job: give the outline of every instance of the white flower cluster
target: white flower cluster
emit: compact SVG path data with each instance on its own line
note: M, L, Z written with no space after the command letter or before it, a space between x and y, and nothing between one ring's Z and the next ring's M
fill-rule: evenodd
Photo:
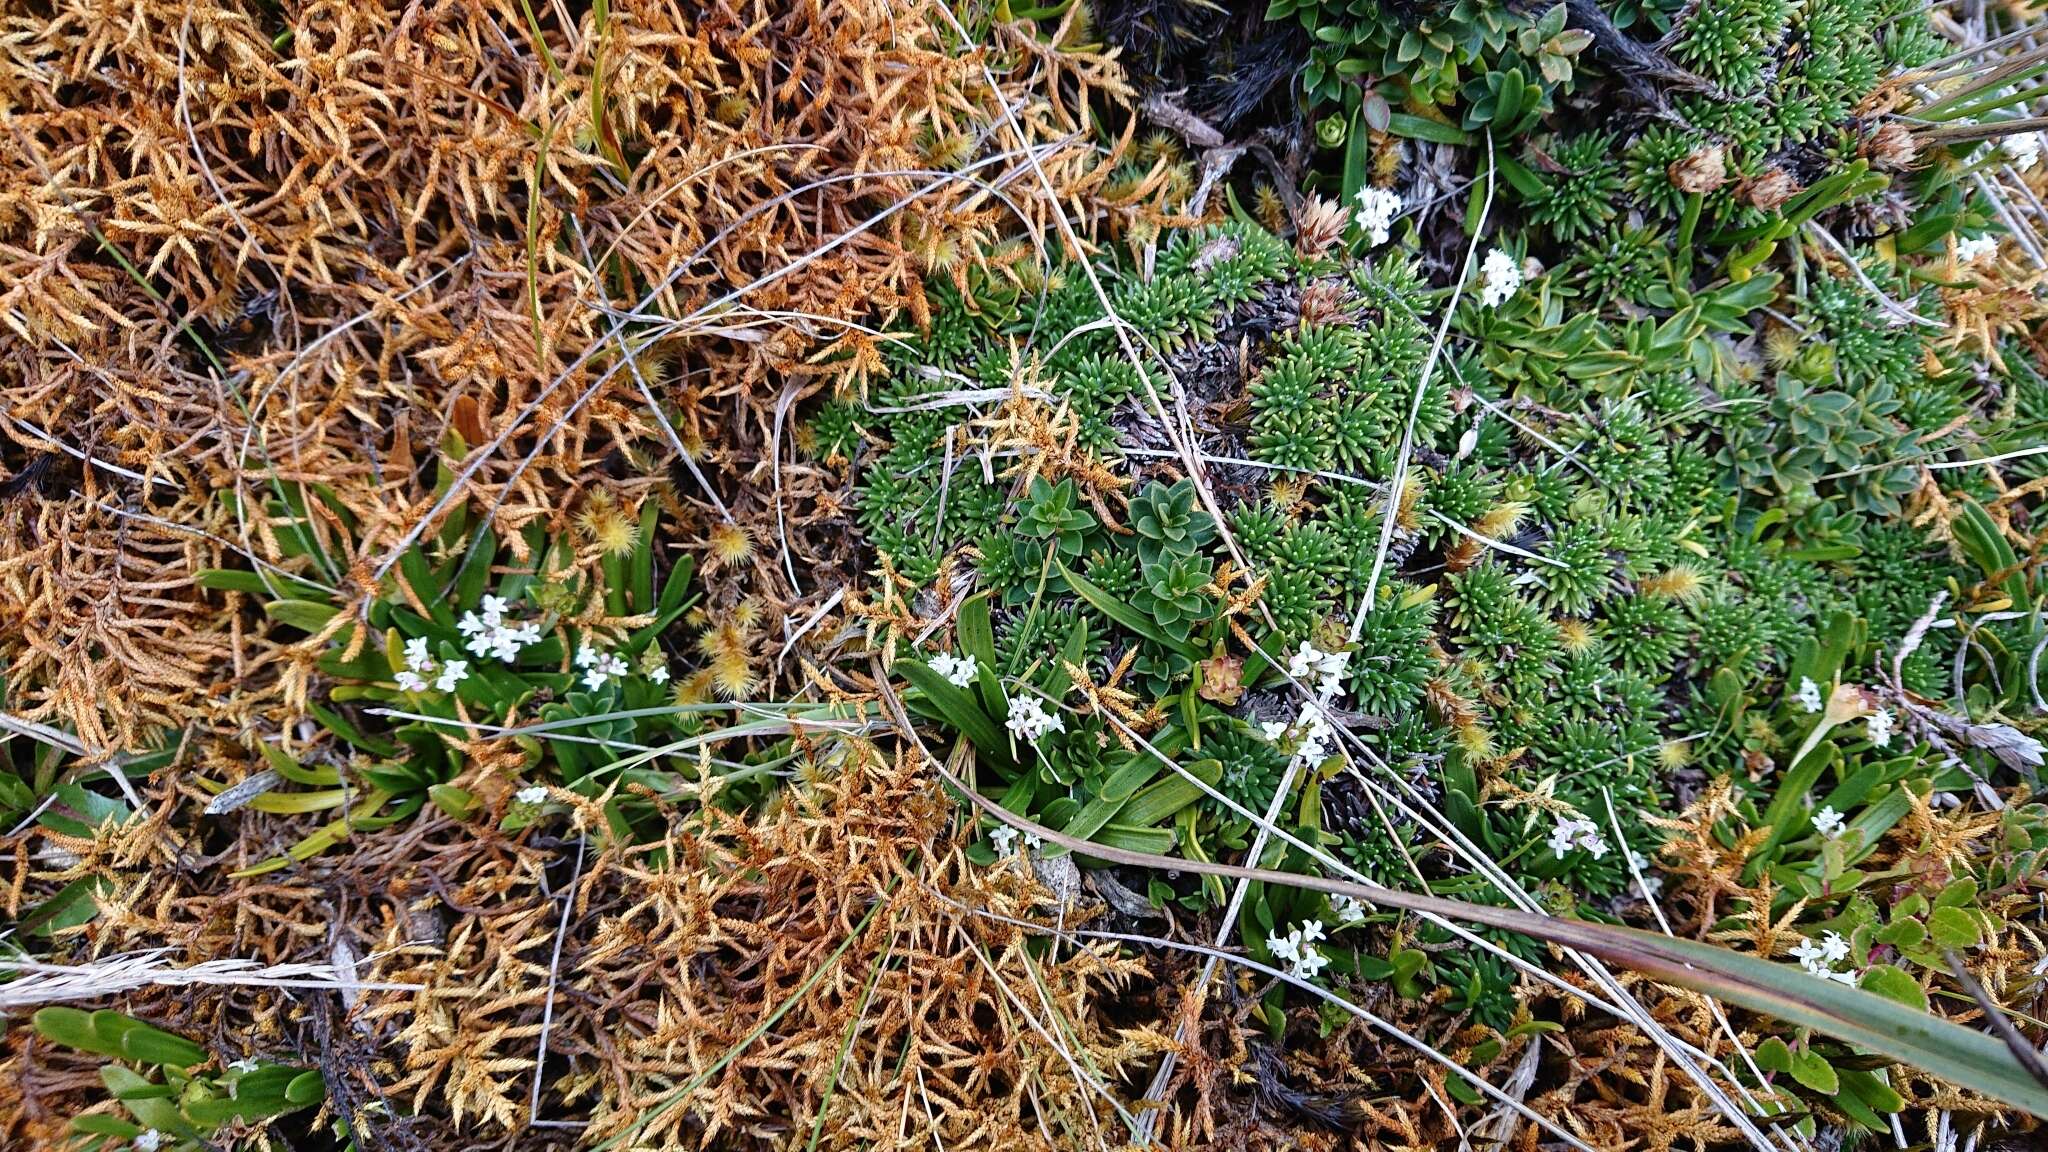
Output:
M1811 677L1802 677L1795 699L1804 711L1811 714L1820 712L1824 705L1818 686Z
M1314 680L1316 691L1320 696L1333 697L1342 695L1342 680L1348 665L1349 653L1328 653L1320 651L1307 641L1303 641L1298 651L1290 657L1288 670L1291 677L1300 681Z
M1015 828L1003 823L989 833L990 840L1000 855L1007 856L1015 853L1019 837L1019 831ZM1034 833L1023 833L1023 841L1027 849L1035 850L1042 847L1042 839Z
M1482 266L1481 305L1490 308L1495 307L1512 297L1521 287L1523 276L1520 264L1504 250L1495 247L1487 255Z
M536 784L518 790L515 794L516 801L523 804L532 805L540 805L548 800L549 792L546 786Z
M1825 837L1831 839L1839 836L1845 827L1845 817L1830 805L1824 807L1812 817L1813 827Z
M1575 817L1571 818L1560 817L1548 843L1558 859L1562 859L1575 847L1584 849L1597 860L1603 858L1609 850L1608 844L1600 834L1596 824L1587 819Z
M1889 709L1880 708L1872 712L1867 719L1867 736L1873 746L1880 748L1889 748L1895 728L1895 719Z
M1317 702L1311 701L1304 704L1292 725L1279 722L1261 722L1261 732L1268 742L1279 744L1291 734L1298 741L1296 752L1308 765L1318 764L1329 756L1336 743L1336 731Z
M439 667L429 651L429 640L425 637L414 637L405 643L405 668L396 673L394 679L400 689L410 692L421 692L429 688L428 676L435 676L431 686L435 691L452 692L457 684L468 677L468 661L452 660Z
M1388 242L1392 222L1402 209L1403 203L1398 193L1385 189L1367 187L1360 190L1357 197L1359 205L1354 218L1359 227L1368 234L1370 245L1377 246Z
M1651 861L1631 848L1626 851L1632 871L1637 874L1642 894L1646 900L1654 901L1660 896L1663 882L1661 877L1650 873Z
M1278 935L1268 936L1267 947L1275 957L1289 961L1289 974L1297 979L1313 981L1330 960L1314 946L1314 942L1325 939L1324 925L1319 921L1311 920L1300 925L1284 936Z
M1955 248L1955 258L1960 264L1970 265L1987 258L1995 256L1999 248L1999 240L1994 234L1975 237L1958 238Z
M1834 966L1848 958L1850 947L1848 941L1835 931L1827 931L1819 943L1805 937L1801 937L1801 943L1792 950L1792 954L1806 971L1816 976L1851 985L1855 983L1854 971L1837 971Z
M623 678L629 673L629 667L623 658L595 647L586 636L580 643L575 658L576 665L584 670L583 681L588 689L595 691L614 678Z
M1362 922L1366 915L1366 906L1354 897L1342 894L1332 897L1331 904L1341 923L1347 925Z
M2016 170L2023 172L2029 170L2039 162L2042 151L2042 139L2038 132L2020 132L2002 137L1998 144L1999 151Z
M977 662L972 655L957 657L950 653L940 653L929 660L930 667L949 682L958 687L965 687L973 681L978 671Z
M1048 713L1038 698L1029 694L1021 694L1011 700L1006 726L1009 731L1034 745L1048 733L1066 731L1064 717L1056 712Z
M506 614L510 606L505 598L488 594L483 597L480 611L466 611L458 623L459 630L469 638L464 647L477 657L489 656L509 665L514 662L523 648L541 642L542 637L538 624L531 622L514 624L506 622Z

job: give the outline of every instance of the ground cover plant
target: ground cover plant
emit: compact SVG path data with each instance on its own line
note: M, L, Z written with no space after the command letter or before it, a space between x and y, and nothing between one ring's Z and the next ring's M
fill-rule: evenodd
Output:
M2047 1111L2042 505L2048 466L2039 50L2025 9L1873 3L1337 3L791 4L162 5L78 0L5 15L0 277L0 894L0 1142L27 1148L1269 1147L1780 1148L2028 1146Z

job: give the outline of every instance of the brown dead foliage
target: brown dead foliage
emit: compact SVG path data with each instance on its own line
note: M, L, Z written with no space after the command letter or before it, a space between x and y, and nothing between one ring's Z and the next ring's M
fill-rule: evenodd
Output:
M250 603L197 585L202 569L277 563L355 600L435 512L437 471L451 451L464 494L509 530L537 520L564 531L592 496L662 500L678 547L698 552L715 610L751 603L770 622L850 559L835 478L794 459L794 417L812 393L864 383L886 334L924 316L923 282L1061 244L1060 211L1091 240L1156 222L1145 197L1094 198L1119 157L1091 137L1090 112L1127 95L1114 62L1081 44L1076 25L978 28L970 51L941 6L867 1L613 5L606 23L585 7L505 2L402 4L61 0L0 16L0 673L12 717L69 729L94 754L183 739L180 767L150 783L145 817L76 843L33 832L0 844L10 913L87 874L114 880L95 921L64 939L74 957L167 946L178 959L327 960L368 978L429 983L415 995L134 994L117 1005L231 1054L263 1054L320 1066L365 1147L572 1146L619 1134L623 1146L781 1144L830 1097L823 1147L1085 1143L1114 1126L1119 1071L1143 1046L1104 1020L1095 1001L1140 970L1104 951L1045 949L959 905L1029 912L1036 888L1022 873L972 873L949 843L947 808L909 771L854 748L756 818L678 808L664 842L598 851L568 826L508 837L428 812L282 878L229 879L304 835L312 818L200 819L205 793L175 772L244 777L252 739L299 740L303 706L320 691L307 647L279 641ZM96 1082L92 1066L9 1028L2 1075L23 1090L0 1105L0 1144L51 1147ZM289 558L269 501L310 487L331 501L318 527L329 562ZM541 1117L588 1119L591 1128L529 1126L528 1102L545 1029ZM668 1096L731 1049L735 1057L672 1108Z
M775 542L781 581L843 559L844 544L808 524L839 513L824 483L801 468L778 476L769 448L788 450L795 403L874 368L883 324L922 313L922 277L963 274L1006 234L1057 244L1043 179L1077 212L1115 163L1082 130L1090 103L1125 94L1112 61L1003 25L968 52L939 7L866 1L614 5L602 25L593 11L509 2L401 4L62 0L0 17L0 373L0 657L16 714L71 727L94 750L134 748L170 728L289 720L265 638L192 582L198 568L279 559L261 504L284 486L320 485L360 523L358 553L334 557L322 579L353 593L430 514L435 451L451 431L463 435L468 486L509 527L558 516L580 490L694 457L674 478L683 500ZM1097 235L1143 213L1130 207L1080 224Z
M141 993L120 1006L235 1052L254 1049L319 1065L374 1147L462 1147L511 1139L519 1147L590 1146L616 1135L622 1148L777 1147L805 1140L823 1107L823 1147L1082 1147L1117 1128L1116 1108L1132 1094L1122 1072L1152 1050L1139 1034L1114 1027L1104 1008L1145 966L1104 946L1048 951L1023 932L972 910L1037 920L1044 893L1021 868L972 868L951 844L952 807L909 762L891 762L867 744L833 744L772 811L753 818L678 806L662 839L639 846L589 847L574 813L512 838L426 816L392 836L369 838L317 880L221 882L219 869L96 929L105 948L169 942L188 955L349 955L363 980L426 984L424 992L364 992L351 1013L336 995ZM19 1028L0 1074L21 1076L24 1094L0 1110L0 1132L42 1147L92 1080ZM529 1103L544 1030L548 1053L539 1116L580 1121L570 1129L529 1126ZM123 841L183 844L162 826L137 829ZM368 1104L381 1099L415 1118L401 1124Z

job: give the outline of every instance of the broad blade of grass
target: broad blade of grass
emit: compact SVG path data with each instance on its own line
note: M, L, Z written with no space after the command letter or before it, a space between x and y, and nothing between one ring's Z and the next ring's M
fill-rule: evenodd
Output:
M922 694L923 700L912 704L919 710L955 727L983 753L1005 761L1009 759L1006 740L1000 727L967 691L953 684L923 661L907 658L898 661L894 667Z

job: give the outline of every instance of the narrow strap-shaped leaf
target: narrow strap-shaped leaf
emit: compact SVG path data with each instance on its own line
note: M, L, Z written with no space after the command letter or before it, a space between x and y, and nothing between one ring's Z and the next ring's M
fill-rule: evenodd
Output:
M1138 827L1149 827L1158 824L1201 799L1202 793L1194 782L1177 773L1143 788L1116 815L1117 823ZM1220 780L1222 775L1222 764L1215 760L1201 760L1187 767L1189 772L1213 788Z
M681 607L687 603L686 599L694 571L694 559L686 555L677 559L665 577L657 607L660 613L679 612Z
M988 594L980 593L962 602L956 616L956 636L961 653L973 659L976 665L975 688L985 711L994 718L1001 719L1007 717L1007 701L1003 694L997 669L996 648Z

